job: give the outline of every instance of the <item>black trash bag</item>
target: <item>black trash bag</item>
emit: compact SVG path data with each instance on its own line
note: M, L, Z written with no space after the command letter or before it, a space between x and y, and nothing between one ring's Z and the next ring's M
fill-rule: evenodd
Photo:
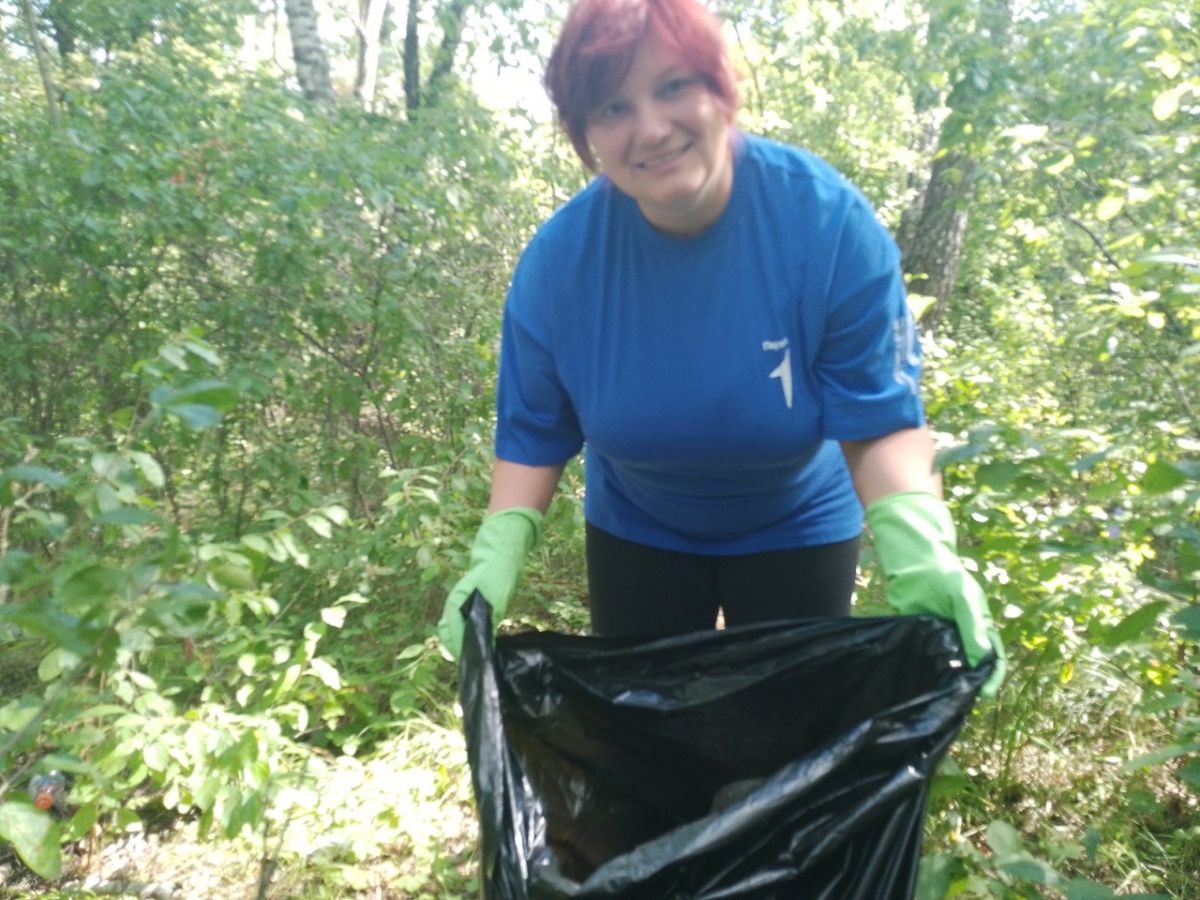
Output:
M500 900L615 897L645 900L739 898L826 900L904 900L914 893L929 780L958 731L993 663L967 668L954 624L927 617L829 618L790 621L650 640L529 633L492 640L489 605L477 594L469 601L459 686L479 819L483 896Z

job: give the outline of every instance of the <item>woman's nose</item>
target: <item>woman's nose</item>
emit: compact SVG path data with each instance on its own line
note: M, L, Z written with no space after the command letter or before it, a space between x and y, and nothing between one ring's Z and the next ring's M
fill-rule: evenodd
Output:
M651 144L659 142L669 135L672 129L670 118L657 104L650 103L638 109L635 124L635 135L638 142L642 144Z

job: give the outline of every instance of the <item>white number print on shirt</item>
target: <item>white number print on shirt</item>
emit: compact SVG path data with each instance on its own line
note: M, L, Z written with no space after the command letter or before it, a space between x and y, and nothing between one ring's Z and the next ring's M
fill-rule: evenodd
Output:
M762 350L769 352L783 351L783 358L779 365L768 375L772 379L779 378L787 409L792 409L793 399L793 392L792 373L790 359L790 351L787 337L779 340L766 340L762 342Z

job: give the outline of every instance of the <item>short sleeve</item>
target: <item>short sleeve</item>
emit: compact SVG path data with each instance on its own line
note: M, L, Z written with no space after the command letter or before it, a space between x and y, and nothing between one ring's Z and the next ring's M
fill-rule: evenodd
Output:
M822 430L825 437L836 440L864 440L925 423L919 389L920 349L914 322L906 301L898 248L865 199L853 193L841 218L825 273L827 304L826 326L816 361L816 373L822 395Z
M555 354L563 351L553 345L555 300L543 261L543 255L536 238L526 249L515 271L507 296L503 318L497 392L497 420L495 450L497 458L526 465L555 465L573 457L582 447L583 437L575 410L561 380Z

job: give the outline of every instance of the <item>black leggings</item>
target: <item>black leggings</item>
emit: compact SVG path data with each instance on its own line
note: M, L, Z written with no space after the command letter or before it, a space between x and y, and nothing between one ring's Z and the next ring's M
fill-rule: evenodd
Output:
M591 622L593 634L616 636L660 636L713 629L720 609L728 626L804 617L849 615L858 558L859 538L825 545L731 556L702 555L655 548L621 539L588 524L585 534Z

